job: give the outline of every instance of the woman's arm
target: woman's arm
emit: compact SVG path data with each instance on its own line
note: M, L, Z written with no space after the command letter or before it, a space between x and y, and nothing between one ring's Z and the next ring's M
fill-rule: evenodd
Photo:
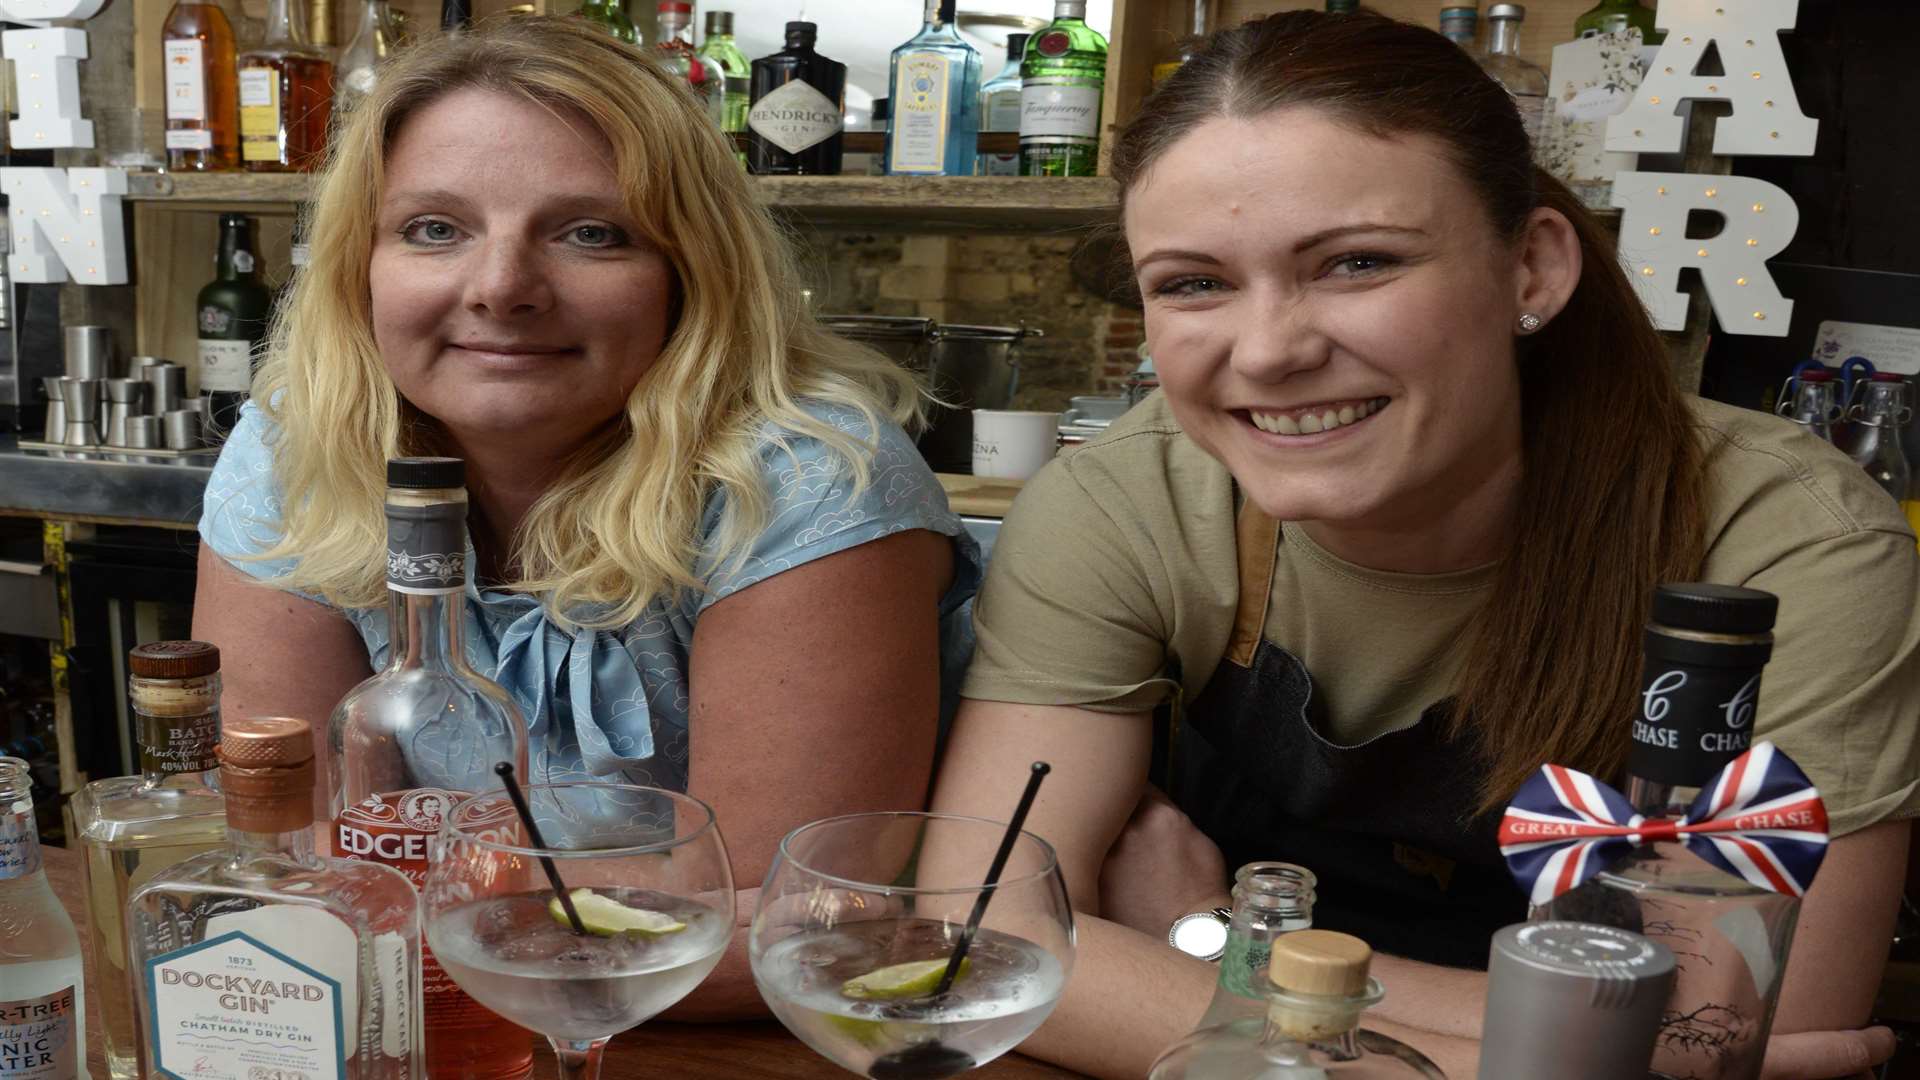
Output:
M797 826L824 817L861 811L919 809L925 801L938 723L939 672L938 603L953 577L951 539L918 529L886 537L795 567L716 602L699 617L690 657L690 793L712 804L734 868L740 926L750 922L761 883L783 836ZM723 963L689 1000L670 1014L675 1019L715 1019L764 1013L745 961L745 931L737 934Z
M324 823L329 809L326 737L329 715L347 691L371 675L365 645L346 618L320 604L261 584L233 567L203 542L200 547L192 628L195 638L213 643L221 650L222 712L230 716L276 715L303 718L312 724L316 747L315 819Z

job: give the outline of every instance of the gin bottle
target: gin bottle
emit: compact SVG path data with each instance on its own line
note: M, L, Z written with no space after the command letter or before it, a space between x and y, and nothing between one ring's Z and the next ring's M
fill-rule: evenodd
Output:
M1311 928L1316 879L1310 871L1296 865L1274 862L1258 862L1245 865L1234 875L1233 909L1215 994L1200 1024L1201 1028L1264 1016L1267 1008L1265 972L1274 943L1281 935Z
M1086 0L1056 0L1054 21L1029 39L1022 67L1021 173L1027 176L1094 176L1097 171L1107 40L1085 23Z
M748 168L751 173L770 175L838 175L843 165L842 139L846 66L815 52L816 23L795 21L785 24L785 48L751 63L751 103L748 115Z
M398 48L399 32L387 0L365 0L360 24L355 34L340 55L336 83L336 107L344 112L354 106L374 89L379 64Z
M1659 44L1666 36L1656 30L1656 16L1654 11L1641 5L1639 0L1603 0L1576 18L1574 25L1576 37L1583 38L1624 31L1634 27L1640 31L1642 42L1647 45Z
M724 129L725 111L724 71L718 62L698 52L692 42L692 19L693 5L685 0L662 0L657 6L655 52L665 66L683 79L703 106L716 129Z
M706 14L704 40L698 51L700 56L714 62L722 72L724 88L721 129L730 134L747 131L748 113L751 102L751 65L733 38L733 13L728 11L711 11ZM746 156L742 153L738 155L744 165Z
M891 53L889 79L891 110L886 147L885 167L888 174L934 176L972 176L976 165L980 109L981 60L978 52L962 38L955 23L955 0L926 0L922 30Z
M27 761L0 756L0 1075L45 1080L86 1078L85 998L80 945L75 928L44 876L30 791L31 780Z
M1019 129L1021 90L1021 66L1029 34L1017 33L1008 36L1006 62L1001 71L981 87L981 123L983 132L1017 133ZM983 153L978 155L976 172L980 175L1001 176L1019 176L1019 154Z
M1478 11L1477 7L1453 6L1442 9L1439 16L1439 33L1471 55L1477 52L1476 41L1477 35Z
M137 1034L124 923L125 906L132 891L175 864L221 845L227 836L223 798L213 786L220 729L220 654L214 645L196 641L165 641L139 646L129 653L130 699L139 740L142 775L93 781L75 797L71 806L83 849L95 997L100 1006L107 1065L114 1080L132 1080L137 1074Z
M585 0L575 12L576 16L600 25L618 40L629 44L640 45L642 40L627 12L625 0Z
M1801 372L1788 382L1792 395L1782 400L1777 412L1822 440L1830 443L1834 441L1833 422L1839 418L1840 410L1836 403L1832 372L1816 367Z
M1912 417L1906 380L1894 372L1876 372L1866 384L1866 403L1851 408L1856 433L1850 456L1865 469L1875 482L1906 508L1910 521L1914 515L1910 499L1912 469L1902 445L1901 430Z
M1799 906L1799 899L1759 888L1708 863L1679 844L1663 843L1639 846L1619 865L1534 911L1535 919L1588 922L1630 930L1668 947L1678 960L1673 990L1663 1017L1654 1057L1655 1072L1698 1080L1753 1080L1759 1076ZM1751 745L1763 667L1770 655L1778 599L1769 593L1715 584L1660 585L1646 632L1640 716L1633 721L1626 798L1644 817L1685 817L1700 788Z
M498 785L492 767L506 760L527 776L528 739L522 715L502 688L468 666L462 634L468 559L464 463L454 458L400 458L389 461L385 510L388 524L389 658L386 668L349 692L336 708L329 723L330 797L335 853L351 859L382 863L402 872L416 889L425 880L429 842L456 801ZM531 1065L530 1035L472 1001L422 947L427 1065L431 1077L521 1077Z
M1526 12L1523 5L1512 3L1494 3L1488 11L1488 36L1486 52L1478 57L1485 71L1506 89L1514 101L1529 139L1537 148L1544 133L1548 114L1548 78L1544 70L1519 56L1519 33Z
M1203 1027L1169 1049L1153 1064L1148 1080L1445 1080L1438 1068L1417 1051L1389 1037L1358 1029L1364 1011L1385 997L1379 980L1369 977L1371 950L1361 939L1330 931L1305 929L1274 942L1264 993L1264 1008L1254 1017Z

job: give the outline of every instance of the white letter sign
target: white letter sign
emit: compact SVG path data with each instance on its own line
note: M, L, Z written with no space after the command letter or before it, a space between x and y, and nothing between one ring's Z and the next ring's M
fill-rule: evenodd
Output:
M1731 101L1733 113L1716 121L1712 153L1719 155L1809 156L1813 154L1818 122L1801 114L1777 34L1794 28L1798 0L1661 0L1655 21L1667 36L1630 106L1608 122L1606 149L1613 152L1672 153L1682 152L1684 124L1676 111L1685 99ZM1708 45L1715 45L1725 73L1721 75L1695 75Z
M0 50L13 64L16 76L20 116L9 124L11 145L21 148L90 148L94 146L94 124L82 117L78 77L78 61L89 56L87 34L79 29L61 28L57 29L11 30L0 35Z
M22 23L41 23L53 20L86 20L98 13L105 6L106 0L0 0L0 15L10 21Z
M1786 336L1793 303L1782 296L1766 269L1766 261L1789 246L1798 224L1798 209L1784 189L1755 178L1677 173L1620 172L1615 176L1612 203L1623 211L1619 244L1620 258L1659 330L1683 330L1689 298L1679 288L1679 271L1690 266L1700 273L1721 328L1729 333L1779 337ZM1706 239L1686 237L1689 212L1699 210L1718 213L1725 223L1717 235Z
M126 246L121 198L128 190L127 172L119 168L42 168L18 167L0 169L0 191L8 196L13 246L8 268L14 282L57 283L72 279L82 285L116 285L128 282Z

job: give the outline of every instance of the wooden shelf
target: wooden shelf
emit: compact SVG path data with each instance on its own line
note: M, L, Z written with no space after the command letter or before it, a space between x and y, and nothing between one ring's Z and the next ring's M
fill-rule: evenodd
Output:
M763 177L751 178L761 201L777 212L820 227L868 227L899 231L1050 231L1082 228L1112 222L1117 214L1117 187L1107 178L925 178L853 176L824 177ZM308 198L312 178L306 174L184 173L135 175L129 198L154 205L193 209L252 204L288 209Z

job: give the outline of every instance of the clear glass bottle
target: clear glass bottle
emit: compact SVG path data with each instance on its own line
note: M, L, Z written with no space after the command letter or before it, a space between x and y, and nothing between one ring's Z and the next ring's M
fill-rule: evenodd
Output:
M471 0L442 0L441 11L441 29L449 33L459 33L468 28L472 21Z
M716 129L725 130L725 71L717 61L699 53L694 44L692 27L693 5L685 0L661 0L657 6L656 36L653 49L664 65L684 79L703 106Z
M308 171L316 168L324 157L333 101L333 66L324 51L306 43L300 0L268 0L265 35L260 48L248 50L237 59L240 108L241 158L245 169L256 172Z
M1679 843L1658 843L1635 848L1621 863L1532 912L1535 920L1587 922L1632 931L1669 947L1678 961L1654 1056L1655 1072L1698 1080L1756 1080L1760 1071L1799 908L1799 899L1759 888L1708 863ZM1657 587L1647 632L1640 715L1633 721L1626 796L1636 812L1650 819L1686 816L1702 785L1750 746L1762 672L1770 653L1778 599L1767 593L1729 586L1684 584Z
M885 169L891 175L971 176L976 168L982 67L980 55L960 34L955 20L955 0L925 0L923 26L915 36L892 51L889 70L890 118L886 143Z
M1249 863L1236 871L1231 920L1214 996L1199 1025L1203 1028L1266 1015L1266 974L1273 942L1281 935L1311 928L1316 877L1303 867L1279 862Z
M266 337L274 297L259 276L251 218L243 214L222 214L215 278L197 293L195 311L200 392L206 403L207 432L211 438L223 439L237 421L240 409L249 396L252 380Z
M624 0L585 0L576 11L575 15L602 26L617 39L626 43L638 45L642 43L634 24L628 15Z
M1828 443L1834 442L1833 424L1840 416L1831 371L1819 368L1808 368L1789 381L1790 396L1783 398L1776 412Z
M1548 113L1548 77L1543 68L1519 57L1520 29L1525 17L1525 6L1513 3L1494 3L1488 11L1488 37L1485 51L1478 58L1486 72L1502 85L1513 98L1530 141L1537 147L1544 134Z
M420 924L416 896L406 877L388 866L317 856L313 844L314 737L309 722L293 717L227 718L222 725L220 782L227 808L227 843L163 871L134 892L128 903L128 945L136 992L142 1075L290 1076L416 1080L424 1075L421 1042Z
M1195 55L1215 25L1213 9L1216 0L1192 0L1191 7L1187 14L1187 28L1184 34L1170 42L1151 69L1151 85L1156 88Z
M1479 12L1477 8L1465 6L1442 7L1439 17L1439 33L1471 55L1478 55L1477 37Z
M506 760L527 777L528 742L525 721L505 690L470 667L462 643L468 553L463 461L451 458L400 458L389 461L387 497L390 661L385 669L349 692L336 707L328 727L334 853L393 867L418 887L426 875L428 845L456 801L498 787L494 766ZM447 976L429 952L422 949L427 1066L432 1077L521 1077L530 1069L532 1046L530 1035L476 1003Z
M1016 33L1009 35L1006 45L1007 52L1005 65L999 73L981 86L981 132L1003 132L1018 135L1021 106L1021 66L1028 34ZM976 174L990 176L1019 176L1019 153L979 153L977 159Z
M336 107L344 112L350 109L374 89L378 65L399 47L399 30L387 0L365 0L358 29L341 53L337 66L336 89Z
M1438 1068L1416 1050L1386 1036L1358 1028L1364 1011L1385 997L1379 980L1368 977L1372 950L1356 937L1324 930L1302 930L1274 942L1263 1015L1201 1028L1165 1052L1151 1067L1150 1080L1445 1080Z
M1029 39L1022 66L1021 169L1022 176L1092 176L1097 174L1107 40L1085 23L1086 0L1056 0L1053 22Z
M162 29L166 100L165 119L169 169L176 171L205 171L230 170L239 168L239 136L236 81L236 40L234 28L221 3L179 1L171 9Z
M750 173L773 175L838 175L843 167L844 91L847 67L815 51L817 24L795 21L785 24L785 48L753 61L751 65L751 103L748 116L748 166Z
M138 1038L123 916L130 893L158 874L187 859L222 845L226 835L224 800L214 785L220 727L220 653L214 645L196 641L162 641L139 646L129 653L130 699L140 745L141 775L94 781L75 796L71 807L85 857L84 868L94 977L92 984L103 1024L106 1062L114 1080L137 1078Z
M1853 423L1855 434L1850 456L1867 471L1877 484L1904 506L1910 521L1916 517L1911 499L1913 471L1902 444L1901 431L1913 416L1909 401L1909 385L1904 377L1891 372L1876 372L1866 384L1865 404L1853 406L1849 418Z
M717 64L722 73L724 90L721 129L731 135L747 131L748 113L751 102L751 64L733 38L733 13L728 11L709 11L705 17L705 37L698 51L700 56ZM736 155L744 166L746 160L743 150Z
M1654 11L1642 6L1638 0L1601 0L1595 6L1576 18L1574 28L1576 37L1587 37L1619 32L1632 28L1639 28L1643 44L1651 45L1663 42L1665 35L1656 29L1656 15Z
M85 992L81 947L75 927L48 882L43 869L31 795L31 775L27 761L0 756L0 1044L18 1061L0 1061L0 1074L44 1080L86 1079Z

